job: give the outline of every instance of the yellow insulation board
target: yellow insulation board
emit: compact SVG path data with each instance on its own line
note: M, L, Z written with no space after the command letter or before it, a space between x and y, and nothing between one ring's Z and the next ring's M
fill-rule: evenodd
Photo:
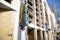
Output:
M13 33L14 21L14 16L12 15L14 15L13 11L8 10L4 9L0 9L0 40L13 40Z

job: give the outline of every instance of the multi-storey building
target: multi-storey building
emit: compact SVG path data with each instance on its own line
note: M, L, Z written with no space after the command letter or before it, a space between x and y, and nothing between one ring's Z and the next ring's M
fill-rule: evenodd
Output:
M58 15L59 15L57 12L56 7L57 6L54 5L50 6L51 11L55 14L57 26L57 31L60 32L60 29L59 31L60 27L60 24Z
M50 7L51 11L55 14L56 19L58 22L58 17L56 7L57 6L53 5L51 6Z
M27 0L28 1L28 24L25 27L22 27L23 29L21 29L21 25L19 26L19 23L21 21L21 18L22 17L21 14L23 11L20 10L23 10L23 6L24 6L24 4L22 4L22 6L20 6L20 2L21 0L2 0L0 1L0 17L1 19L0 20L1 22L0 22L0 40L53 40L53 34L52 34L52 30L51 31L52 23L51 23L52 16L49 15L53 15L52 12L50 10L49 6L48 5L46 1L46 0ZM21 16L20 18L18 17ZM53 25L55 25L54 23ZM21 12L19 13L19 12ZM54 16L53 17L54 18ZM23 2L24 3L24 2ZM20 9L21 8L21 9ZM20 19L20 20L19 19ZM55 19L54 20L55 20ZM55 21L54 21L55 22ZM21 24L21 23L20 24Z
M28 26L26 26L27 28L26 27L27 31L23 31L28 33L27 34L27 35L24 33L26 36L27 37L23 37L22 39L23 40L23 38L25 38L29 40L53 40L53 36L52 31L53 33L52 28L53 28L57 25L55 25L56 20L54 19L53 22L54 20L53 25L55 26L52 26L52 20L50 19L56 18L55 17L55 16L51 11L46 1L47 0L28 0ZM22 34L21 32L22 36L24 35ZM52 17L50 16L53 15Z

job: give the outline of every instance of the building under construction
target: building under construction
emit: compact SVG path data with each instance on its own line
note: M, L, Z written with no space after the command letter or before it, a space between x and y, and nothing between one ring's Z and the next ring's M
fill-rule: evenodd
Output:
M52 30L54 27L56 28L57 25L56 24L55 15L51 12L47 2L46 0L27 0L27 1L28 6L27 4L28 9L28 13L27 11L28 15L28 24L24 26L24 27L19 24L21 24L22 16L23 18L22 14L24 9L23 8L24 4L20 2L22 1L20 0L1 0L0 3L0 40L55 40L53 38L53 34L51 33L55 30ZM53 22L53 28L52 27L52 20ZM51 19L54 18L54 20ZM21 6L21 4L22 4L22 5Z

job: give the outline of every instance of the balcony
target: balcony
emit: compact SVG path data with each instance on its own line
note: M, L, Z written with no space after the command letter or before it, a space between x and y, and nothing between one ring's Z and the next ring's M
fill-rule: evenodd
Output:
M36 19L37 22L40 22L38 21L40 20Z
M29 13L29 18L33 19L32 18L34 17L30 14Z
M4 0L7 2L11 4L11 1L13 0Z
M41 27L39 26L41 25L37 24L38 27Z
M37 14L36 12L36 16L39 16L38 12Z
M28 0L28 4L32 6L33 6L33 3L32 2Z
M37 13L38 12L38 8L36 8Z
M13 6L12 8L11 1L12 0L1 0L0 3L0 8L2 8L12 10L16 10Z
M35 13L33 11L29 10L28 9L28 14L34 15L33 14Z
M36 3L39 1L35 0Z
M32 12L33 10L33 8L32 7L28 5L28 10Z
M40 0L40 3L42 3L42 0Z
M37 5L39 4L35 3L36 6L39 6Z

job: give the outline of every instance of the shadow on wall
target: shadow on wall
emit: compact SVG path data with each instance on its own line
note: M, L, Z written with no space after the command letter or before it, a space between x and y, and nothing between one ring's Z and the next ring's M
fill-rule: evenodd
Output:
M2 8L0 8L0 13L10 11L12 10L10 10ZM3 9L3 11L1 10Z

